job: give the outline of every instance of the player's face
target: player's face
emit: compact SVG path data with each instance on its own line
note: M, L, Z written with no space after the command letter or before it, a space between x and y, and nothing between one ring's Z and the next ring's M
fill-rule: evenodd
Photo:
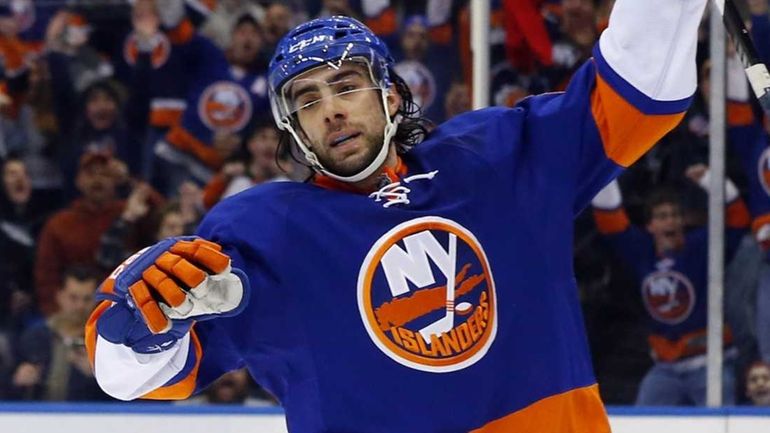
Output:
M380 89L375 86L370 77L368 68L363 64L348 62L337 68L319 68L302 75L291 82L286 93L294 108L303 138L325 168L338 175L349 176L356 174L369 165L375 158L382 146L386 121ZM389 92L387 100L389 117L395 115L401 100L397 93L394 89Z
M650 222L648 224L647 228L654 238L659 250L666 250L678 248L681 244L683 240L683 219L680 207L676 204L672 203L663 203L656 206L652 209Z
M760 406L770 406L770 367L763 365L758 365L751 368L747 374L746 387L746 393L755 405Z

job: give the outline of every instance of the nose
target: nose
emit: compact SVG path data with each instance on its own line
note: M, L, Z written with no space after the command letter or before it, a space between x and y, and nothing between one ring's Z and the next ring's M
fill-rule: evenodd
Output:
M343 100L336 95L330 95L325 98L322 101L324 120L325 124L332 124L347 118L348 108Z

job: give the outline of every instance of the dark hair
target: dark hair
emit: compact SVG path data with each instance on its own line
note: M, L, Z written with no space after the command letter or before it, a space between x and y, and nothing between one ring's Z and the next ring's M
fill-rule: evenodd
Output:
M674 189L670 187L662 187L653 191L646 199L644 208L645 212L645 222L649 222L652 218L652 214L654 209L662 205L669 204L682 208L682 200L680 194Z
M397 146L397 152L402 154L407 152L423 141L435 125L431 120L423 116L422 107L414 101L412 93L404 79L397 74L393 69L389 67L389 74L397 92L401 97L402 101L397 113L401 117L400 122L392 140ZM276 155L284 155L288 153L294 161L308 168L312 168L305 159L303 154L293 144L293 138L288 131L281 130ZM306 181L313 177L312 173Z
M69 266L63 271L62 278L62 283L68 279L71 278L81 282L86 281L93 280L97 282L102 278L103 274L93 266L78 264ZM64 287L63 283L62 288Z

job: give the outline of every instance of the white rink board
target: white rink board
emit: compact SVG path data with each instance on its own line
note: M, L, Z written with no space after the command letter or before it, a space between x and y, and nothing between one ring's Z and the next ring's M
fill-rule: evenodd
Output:
M14 414L0 413L0 432L5 433L98 433L167 433L171 432L190 433L287 433L284 417L280 415L240 415L236 414L216 415L144 414L110 414L106 415L72 414L57 413L53 414Z
M287 433L284 418L280 409L231 407L112 404L24 404L0 403L0 433L35 433L46 432L69 433L163 433L169 432L194 433ZM608 409L613 433L680 433L687 432L710 433L751 433L770 432L770 408L764 409L750 408L694 409L671 408L653 409L616 407Z
M615 416L610 418L613 433L675 433L679 432L716 433L755 433L770 432L770 413L767 417L745 416L715 417L697 417L675 416L656 417L652 416Z

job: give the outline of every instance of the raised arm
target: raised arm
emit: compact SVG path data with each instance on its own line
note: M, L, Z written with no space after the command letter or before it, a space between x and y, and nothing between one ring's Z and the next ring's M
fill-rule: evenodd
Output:
M622 194L617 180L613 180L600 191L591 201L594 218L597 229L606 239L615 254L619 256L627 266L633 268L646 256L654 253L651 236L638 227L631 224L622 203Z
M707 0L617 0L611 15L609 26L594 49L594 57L577 72L565 93L545 95L528 99L521 107L528 110L528 129L533 143L537 143L533 156L535 165L550 167L551 171L562 173L563 189L573 188L574 212L579 212L603 186L640 157L680 122L691 101L696 89L696 54L698 29ZM555 161L553 154L559 154L560 158Z

